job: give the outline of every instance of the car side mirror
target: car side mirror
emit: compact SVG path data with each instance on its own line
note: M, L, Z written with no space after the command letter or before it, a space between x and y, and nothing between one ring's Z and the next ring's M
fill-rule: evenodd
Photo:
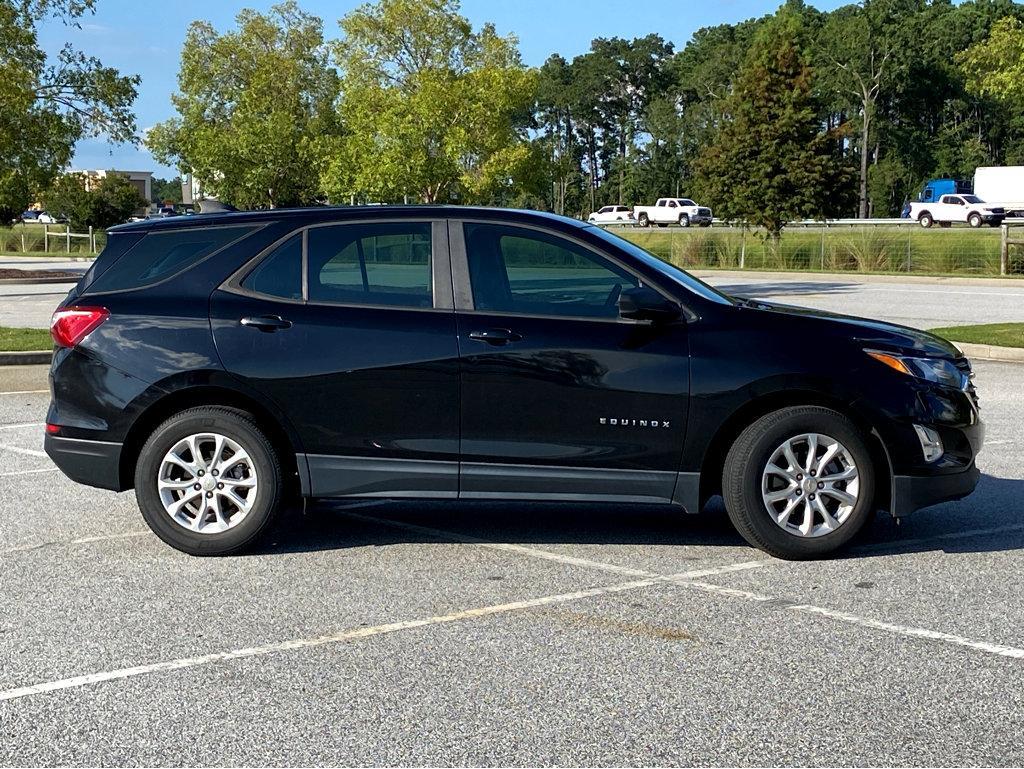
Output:
M622 290L617 302L620 318L638 320L644 320L663 323L678 319L681 314L681 307L675 302L665 299L659 292L647 287L638 287Z

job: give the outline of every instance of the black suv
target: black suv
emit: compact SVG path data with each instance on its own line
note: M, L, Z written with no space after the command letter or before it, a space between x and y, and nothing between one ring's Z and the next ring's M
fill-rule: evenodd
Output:
M448 207L353 207L220 214L139 222L112 228L106 249L53 315L52 404L46 424L46 452L77 482L119 491L134 487L143 516L160 539L190 554L224 554L253 544L289 498L397 497L673 504L693 513L719 493L737 530L752 544L782 558L823 555L851 539L876 508L900 516L926 505L968 495L978 482L975 458L984 435L968 361L949 343L912 328L728 297L613 234L573 220L534 212Z

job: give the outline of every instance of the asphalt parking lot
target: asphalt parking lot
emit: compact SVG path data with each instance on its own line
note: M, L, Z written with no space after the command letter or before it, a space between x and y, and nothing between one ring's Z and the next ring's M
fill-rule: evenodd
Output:
M1024 763L1024 608L1019 581L1024 565L1024 454L1019 417L1024 406L1024 366L980 362L976 366L988 432L981 487L967 500L921 511L898 526L882 515L842 558L814 563L778 562L746 547L715 508L690 518L669 509L608 506L387 503L322 504L289 518L260 552L242 557L197 560L171 550L147 532L132 497L77 487L56 471L40 449L47 397L40 369L0 371L0 762L5 765L410 764L765 764L959 765Z

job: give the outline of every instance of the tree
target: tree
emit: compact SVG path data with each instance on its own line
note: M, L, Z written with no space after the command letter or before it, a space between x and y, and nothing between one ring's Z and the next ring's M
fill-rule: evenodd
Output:
M424 201L488 201L514 193L539 160L526 134L535 92L536 74L522 66L514 37L499 37L490 24L476 32L459 12L456 0L383 0L356 9L340 21L344 36L333 48L341 68L343 97L339 117L346 131L333 145L331 157L320 179L330 199L341 201L353 198L398 202L408 196Z
M136 211L149 203L140 193L135 185L124 176L114 171L108 171L105 176L96 181L80 173L63 174L55 179L51 187L43 195L44 204L49 212L68 217L71 229L83 229L90 226L102 229L124 222Z
M38 25L50 19L77 26L81 17L94 9L95 0L0 0L0 219L7 221L15 214L19 214L70 160L75 143L83 137L105 135L114 141L135 141L135 119L131 109L139 82L138 76L124 76L68 44L63 47L54 61L49 61L38 43Z
M220 34L207 22L195 21L187 32L178 80L180 91L171 98L179 116L153 127L145 141L160 162L179 165L183 171L193 173L211 195L243 209L312 204L321 199L318 175L323 143L338 133L334 104L338 91L337 74L330 66L320 19L300 11L294 0L288 0L264 14L245 9L236 16L237 30Z
M777 236L787 221L805 217L822 218L840 209L849 183L849 170L839 157L836 138L822 126L812 88L813 71L803 50L804 28L799 14L785 9L758 31L723 108L727 116L720 126L714 142L706 148L697 163L698 182L720 217L742 220L766 229L770 235Z
M859 112L860 119L858 149L859 159L858 188L858 216L865 219L869 214L869 164L872 157L873 125L879 99L884 95L883 90L893 78L894 63L897 47L894 31L906 18L897 13L899 0L864 0L862 4L844 7L831 14L825 24L820 37L825 58L836 68L835 88L852 99Z
M176 176L172 179L154 178L152 181L152 202L159 205L167 202L176 203L182 202L182 182L181 178Z
M1024 26L1019 19L1008 16L996 22L987 38L961 52L956 59L964 74L969 90L981 96L988 96L1017 108L1024 107Z

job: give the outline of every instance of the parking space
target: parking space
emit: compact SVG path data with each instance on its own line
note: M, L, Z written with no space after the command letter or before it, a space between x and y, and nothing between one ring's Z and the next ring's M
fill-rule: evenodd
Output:
M239 557L197 560L171 550L146 531L130 494L115 495L73 485L40 456L47 397L28 371L0 396L0 746L2 764L664 764L1020 764L1024 751L1016 737L1024 719L1024 607L1016 581L1024 566L1024 449L1019 445L1024 369L1008 364L978 363L978 382L991 440L981 459L983 482L972 498L917 513L898 525L882 515L842 558L810 563L778 562L745 546L715 507L692 518L661 507L388 502L322 503L288 518L259 552Z

